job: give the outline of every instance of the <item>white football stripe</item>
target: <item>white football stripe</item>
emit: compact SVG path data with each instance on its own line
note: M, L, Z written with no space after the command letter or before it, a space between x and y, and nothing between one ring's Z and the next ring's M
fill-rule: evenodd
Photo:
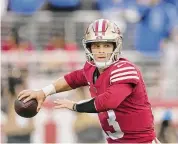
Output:
M120 64L127 62L128 61L120 61L116 63L115 62L114 66Z
M136 68L132 67L123 67L125 68L120 68L115 70L110 73L113 74L114 74L114 73L126 70L132 70Z
M110 80L114 78L127 75L132 74L137 74L137 71L127 71L129 72L125 72L114 74L114 75L110 77Z
M98 28L98 32L101 32L102 30L103 19L100 19L99 22Z
M139 77L137 76L124 76L126 77L115 78L110 81L113 82L124 80L131 79L135 79L139 80Z

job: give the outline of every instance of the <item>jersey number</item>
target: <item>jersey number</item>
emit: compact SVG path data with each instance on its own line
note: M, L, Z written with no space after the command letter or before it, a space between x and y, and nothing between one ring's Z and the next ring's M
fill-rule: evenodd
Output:
M110 127L111 125L113 127L115 132L106 131L107 135L111 138L115 140L116 139L122 138L124 135L124 133L122 132L118 123L116 120L116 116L113 110L109 110L108 112L107 110L108 116L110 118L107 119Z

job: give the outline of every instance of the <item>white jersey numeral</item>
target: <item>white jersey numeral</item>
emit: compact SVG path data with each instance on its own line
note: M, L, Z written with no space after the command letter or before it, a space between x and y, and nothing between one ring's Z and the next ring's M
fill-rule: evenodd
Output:
M108 112L107 110L108 116L110 118L107 119L110 127L111 125L113 127L115 132L111 133L113 132L107 131L106 132L107 134L110 138L114 140L117 139L121 138L125 135L124 134L121 130L119 124L116 120L116 116L113 110L109 110Z

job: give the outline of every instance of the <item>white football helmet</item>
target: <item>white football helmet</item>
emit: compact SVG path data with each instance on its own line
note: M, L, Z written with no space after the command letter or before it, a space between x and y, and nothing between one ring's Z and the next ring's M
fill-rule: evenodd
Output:
M99 19L90 24L85 33L85 35L83 39L83 44L85 51L86 54L87 60L90 64L94 65L99 68L104 69L106 68L116 61L117 61L121 53L122 42L122 38L120 30L116 24L106 19ZM104 62L98 62L95 60L93 55L94 55L91 51L91 43L93 43L94 42L112 42L114 45L114 50L109 60ZM107 53L106 55L108 55Z

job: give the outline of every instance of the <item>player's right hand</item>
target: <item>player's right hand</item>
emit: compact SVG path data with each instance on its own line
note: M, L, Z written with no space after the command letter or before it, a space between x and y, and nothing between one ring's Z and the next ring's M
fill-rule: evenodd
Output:
M20 92L18 96L18 100L22 100L20 99L25 98L23 101L24 103L32 99L36 99L38 103L37 112L39 111L42 105L45 100L46 97L43 91L41 90L36 90L38 91L34 90L24 90Z

